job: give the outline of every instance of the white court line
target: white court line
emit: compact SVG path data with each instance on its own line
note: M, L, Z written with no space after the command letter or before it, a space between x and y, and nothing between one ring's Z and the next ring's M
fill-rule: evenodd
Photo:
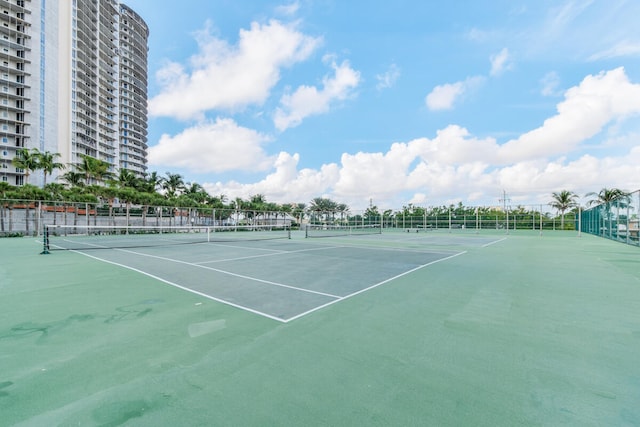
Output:
M370 250L382 251L399 252L403 252L423 254L430 254L449 255L453 253L458 253L454 250L435 250L431 248L428 248L424 250L418 249L405 248L397 247L379 247L367 245L351 244L342 244L335 246L330 247L332 248L356 248Z
M448 260L467 253L467 251L460 252L419 266L365 288L359 290L345 296L339 296L286 285L241 275L213 268L169 258L150 255L122 249L114 249L119 251L155 258L206 269L233 276L272 285L335 298L334 300L311 309L286 319L279 318L272 315L218 298L175 283L136 268L90 255L85 253L80 250L71 250L71 252L75 252L93 259L134 271L160 281L164 283L215 301L243 310L284 323L287 323L324 308L373 289L394 280L436 263Z
M267 248L263 248L252 246L251 247L234 245L217 243L215 242L203 242L207 244L218 247L222 247L247 250L247 249L263 251L273 252L280 253L285 252L286 254L286 250L276 249Z
M117 246L113 245L111 246L107 246L74 239L62 238L61 240L65 242L92 247L108 249L117 249ZM166 239L156 239L159 241L167 242L171 242L176 245L189 244L200 245L209 243L205 241L200 241L194 242L186 240ZM82 250L81 248L73 249L68 249L63 246L56 245L51 243L50 246L54 246L58 248L69 250ZM103 243L118 242L116 238L116 240L107 240ZM136 247L135 242L129 242L134 245L131 247ZM150 247L158 247L152 245Z
M460 255L466 254L467 250L456 254L433 261L419 266L387 279L366 288L357 291L345 296L341 297L335 301L331 301L322 305L309 310L287 319L283 322L287 323L294 320L321 309L342 301L370 290L380 286L401 277L421 269L439 262L451 259Z
M279 251L276 253L265 254L240 257L223 259L207 261L203 261L193 264L199 265L213 263L233 261L250 259L280 255L287 255L304 252L339 248L336 246L331 246L333 247L304 249L291 251Z
M114 249L117 251L129 253L147 257L159 259L181 264L187 265L204 269L252 281L254 281L270 285L280 287L291 289L303 292L326 296L332 298L340 298L340 296L330 294L321 292L279 283L244 275L239 274L211 267L201 265L179 260L142 253L123 249Z
M87 254L81 251L71 250L71 252L79 253L80 254L96 260L121 267L141 274L157 280L164 283L206 298L218 302L262 316L285 323L287 321L269 314L227 301L195 290L178 284L133 267L122 264L97 257Z
M91 243L83 242L78 242L74 240L64 239L62 239L63 241L68 242L79 243L83 245L98 248L103 248L107 249L109 247L105 246ZM65 249L67 249L65 247L53 244L50 246L54 246L58 248ZM75 250L70 250L73 251Z
M490 242L482 246L483 247L487 247L496 243L497 243L507 240L506 236L505 238L500 239L495 241Z

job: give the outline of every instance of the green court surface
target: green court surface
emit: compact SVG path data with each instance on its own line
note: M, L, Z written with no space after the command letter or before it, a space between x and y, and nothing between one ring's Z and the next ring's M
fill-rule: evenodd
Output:
M211 243L166 247L61 251L40 255L42 244L33 238L0 238L0 426L468 426L527 426L531 425L640 426L640 249L589 235L578 236L575 232L475 232L460 230L411 233L386 231L381 235L304 239L303 233L275 241Z

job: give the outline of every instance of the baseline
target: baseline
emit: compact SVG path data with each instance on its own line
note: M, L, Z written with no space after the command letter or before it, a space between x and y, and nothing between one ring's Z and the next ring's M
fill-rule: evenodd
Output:
M283 323L287 323L326 307L353 297L376 288L404 276L412 273L421 269L439 262L448 260L467 253L467 250L456 254L433 261L416 267L370 286L359 290L330 302L306 311L290 318Z

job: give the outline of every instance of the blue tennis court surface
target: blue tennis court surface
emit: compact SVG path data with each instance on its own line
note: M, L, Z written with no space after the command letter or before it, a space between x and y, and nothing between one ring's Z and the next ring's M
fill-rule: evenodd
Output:
M453 238L444 236L434 239L428 235L416 236L397 233L392 235L379 235L324 239L292 239L244 242L206 243L181 246L166 246L124 249L104 249L81 252L92 258L135 271L184 290L273 319L286 322L386 283L413 271L462 254L461 250L437 248L433 246L472 246L498 241L494 238L481 237Z
M0 427L29 426L289 425L320 426L529 426L533 425L640 426L640 310L640 261L638 248L588 235L580 237L571 232L516 232L452 230L414 233L384 231L381 235L306 239L294 234L292 239L89 250L85 252L57 251L41 256L42 243L32 238L0 239Z

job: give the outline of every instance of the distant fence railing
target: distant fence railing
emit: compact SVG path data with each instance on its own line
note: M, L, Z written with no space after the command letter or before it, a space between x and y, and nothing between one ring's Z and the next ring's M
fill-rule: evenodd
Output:
M486 229L510 231L509 230L577 230L577 212L555 213L548 205L528 205L515 207L508 206L501 208L467 207L462 211L458 208L445 209L440 208L437 214L433 213L434 209L424 209L421 213L398 211L389 213L353 212L308 212L307 221L311 224L340 225L357 226L361 225L368 226L379 224L385 229L406 229L411 231L453 229L479 230Z
M422 229L436 229L499 230L539 230L576 230L576 223L577 215L573 213L564 214L564 221L560 217L538 212L530 213L512 213L508 215L503 213L495 214L474 214L452 215L447 214L418 216L404 215L397 215L385 219L384 228L391 228Z
M458 208L425 209L419 214L402 211L380 213L369 211L342 211L326 212L310 211L298 212L239 210L223 208L201 207L154 206L101 202L97 203L0 199L0 236L37 236L42 234L45 225L112 226L184 226L247 225L282 225L292 229L298 226L325 224L343 226L379 226L387 229L428 230L480 230L487 229L508 231L513 230L577 230L577 213L568 211L563 215L546 205L532 205L502 208L466 207L463 212Z
M636 246L640 246L640 189L613 201L592 207L581 212L580 219L580 228L582 232L618 241Z
M285 226L289 228L297 221L294 217L284 212L258 211L209 208L125 205L111 206L100 203L70 202L53 202L26 200L0 199L0 236L38 236L42 234L45 225L86 226L167 226L260 225Z

